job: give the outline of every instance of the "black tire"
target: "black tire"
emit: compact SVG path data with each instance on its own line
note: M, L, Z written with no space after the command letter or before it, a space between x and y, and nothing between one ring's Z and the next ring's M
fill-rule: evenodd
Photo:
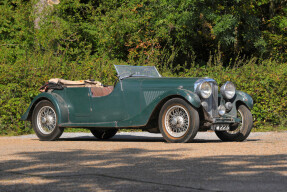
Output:
M55 108L51 102L46 100L41 100L35 107L32 116L32 126L36 134L41 141L50 141L57 140L62 134L64 129L59 127L58 124L58 116L56 111ZM48 114L45 115L43 111L47 110Z
M95 129L90 129L91 133L97 138L101 140L106 140L111 138L117 133L118 129L110 129L112 128L106 129L101 129L93 128Z
M159 117L159 128L161 133L163 137L167 142L174 143L182 143L191 142L196 135L198 131L199 127L199 115L197 110L192 106L184 100L179 98L175 98L167 101L163 106L160 112Z
M243 122L241 127L239 124L238 130L234 130L233 132L223 131L215 131L215 132L219 139L220 139L223 141L239 141L237 142L243 141L248 137L250 133L253 126L253 120L252 115L249 109L244 105L240 105L237 110L241 114L242 120Z

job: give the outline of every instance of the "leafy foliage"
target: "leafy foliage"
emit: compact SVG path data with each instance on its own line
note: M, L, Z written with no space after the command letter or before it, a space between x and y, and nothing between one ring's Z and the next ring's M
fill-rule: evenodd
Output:
M286 1L272 0L165 0L116 0L101 0L97 1L87 0L62 0L59 5L50 6L46 5L39 8L39 3L45 0L2 0L0 6L0 134L23 134L31 131L29 122L19 121L20 115L24 113L32 98L38 94L38 87L51 78L56 77L75 80L92 78L100 80L107 84L112 84L115 79L112 64L151 65L157 66L165 76L209 76L221 83L227 80L231 80L237 84L238 88L251 94L255 100L255 105L253 111L256 127L268 123L279 125L286 125L286 78L287 34ZM35 27L35 22L39 18L39 28Z

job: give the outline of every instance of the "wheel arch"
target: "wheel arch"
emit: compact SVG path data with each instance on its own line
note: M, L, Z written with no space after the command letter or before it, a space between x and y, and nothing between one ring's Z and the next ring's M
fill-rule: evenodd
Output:
M240 100L238 100L239 101L236 101L235 105L237 110L239 106L242 105L246 106L249 110L253 109L249 107L251 106L249 106L244 102Z
M25 113L22 115L21 120L27 120L31 121L32 119L32 115L35 108L39 102L46 100L52 103L55 108L56 112L58 116L58 124L60 124L64 122L68 122L68 109L63 99L59 96L55 96L55 94L43 93L41 93L35 98L33 100Z
M158 129L158 120L160 112L162 108L165 103L172 99L177 98L183 99L183 100L197 109L200 108L200 99L198 97L199 101L199 102L197 101L198 102L194 101L197 99L191 100L190 98L192 97L188 97L189 95L190 94L185 95L181 94L172 94L167 96L162 99L161 100L156 106L152 112L148 120L148 122L146 126L148 128L152 128L157 127Z
M241 104L245 105L250 111L253 107L254 103L252 97L248 94L244 92L240 91L236 91L236 99L235 104L236 102L236 107L237 107Z
M28 113L27 120L31 121L32 119L32 115L35 108L39 102L46 100L52 103L48 98L42 97L40 98L38 98L32 105Z

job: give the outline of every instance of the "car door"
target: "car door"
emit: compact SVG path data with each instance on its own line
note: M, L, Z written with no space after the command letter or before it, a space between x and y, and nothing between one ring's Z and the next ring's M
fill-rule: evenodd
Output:
M110 122L114 122L116 126L116 122L120 121L126 118L127 114L125 110L123 98L123 92L120 83L117 83L113 90L109 95L97 97L98 96L93 96L92 92L90 97L91 101L92 109L90 122L94 124L99 124L99 126L103 125L104 126L108 126Z
M90 101L89 88L85 87L68 87L70 88L66 88L66 95L69 111L69 121L72 123L88 123L90 122L91 110L92 110Z
M141 78L137 78L131 77L133 78L129 78L122 80L123 94L123 100L126 113L126 116L124 120L126 125L132 126L136 126L138 125L136 120L141 113L141 84L142 80Z

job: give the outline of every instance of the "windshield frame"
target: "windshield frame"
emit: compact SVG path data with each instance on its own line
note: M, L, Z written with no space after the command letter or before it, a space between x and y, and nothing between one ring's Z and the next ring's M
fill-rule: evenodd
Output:
M158 71L155 66L140 66L124 65L114 65L115 68L117 73L117 77L121 80L125 78L136 77L142 77L157 78L162 77ZM156 72L156 76L152 75L154 76L142 74L135 74L138 72L134 71L136 72L130 72L130 74L125 75L121 74L119 68L122 67L130 67L130 69L137 69L137 68L142 70L143 69L145 68L153 71L150 71L154 73ZM140 73L139 71L138 73Z

